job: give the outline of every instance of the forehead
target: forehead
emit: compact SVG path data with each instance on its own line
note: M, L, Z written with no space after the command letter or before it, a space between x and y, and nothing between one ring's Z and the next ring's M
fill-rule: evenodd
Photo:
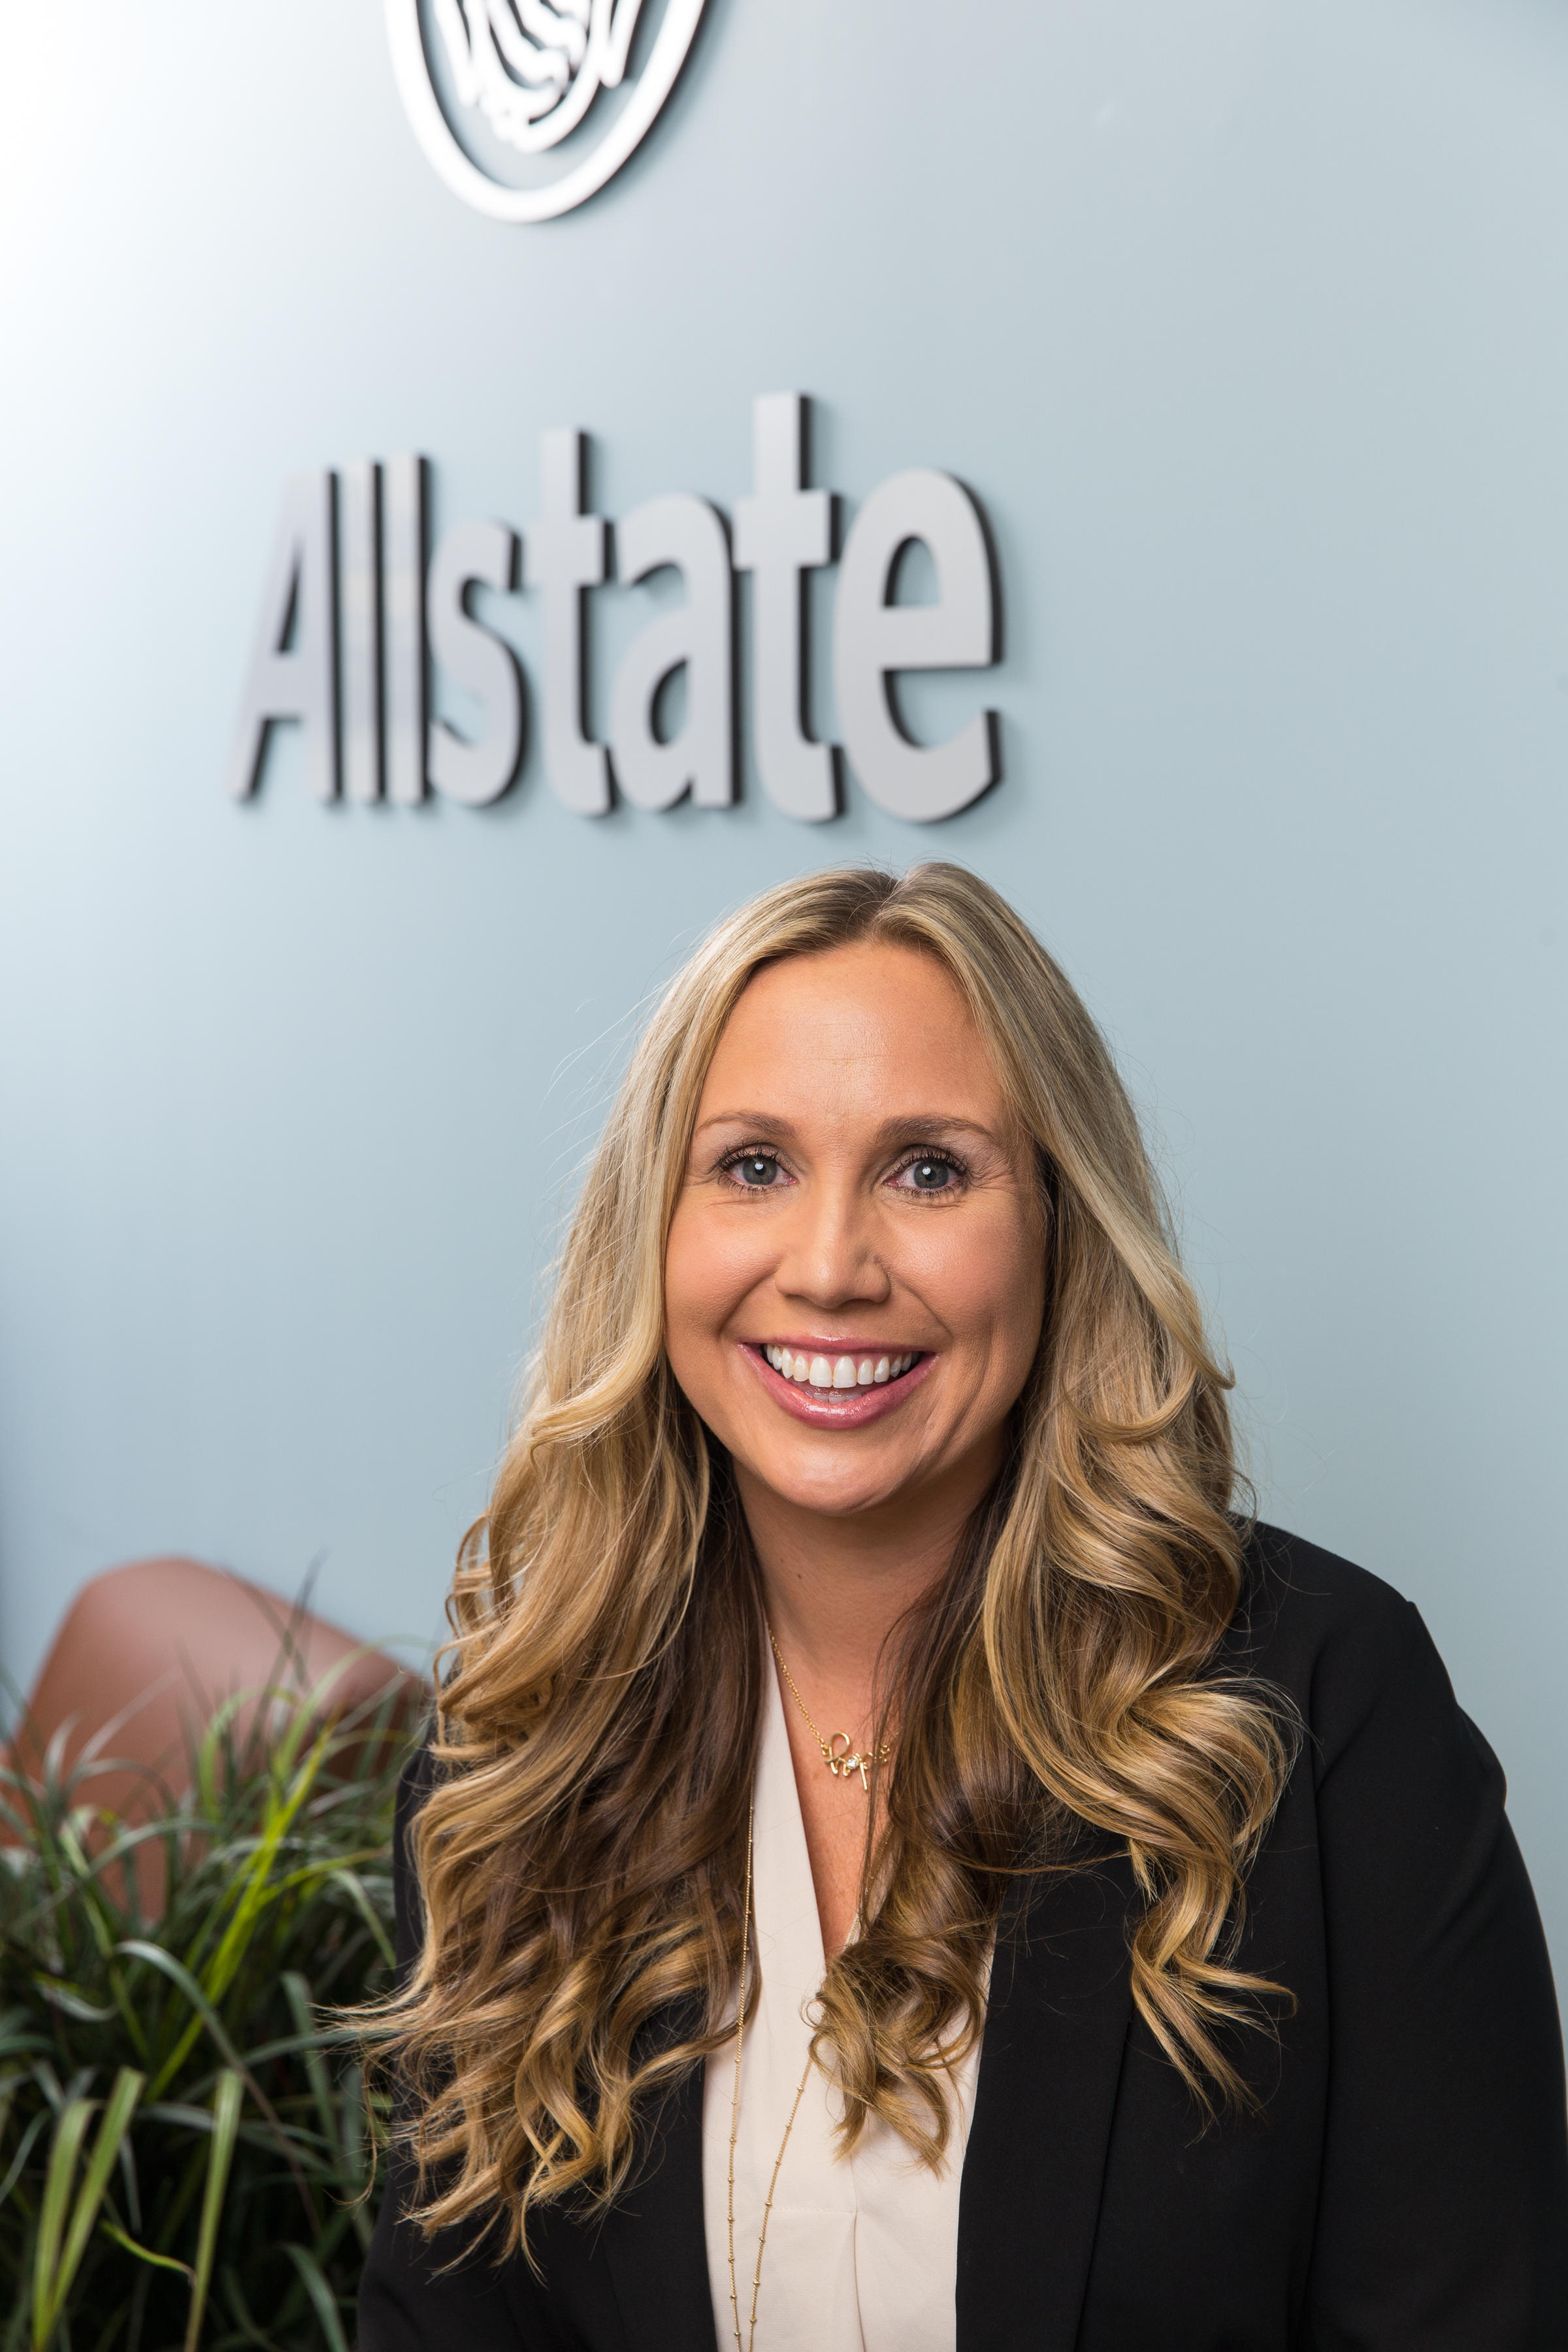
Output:
M701 1117L716 1116L727 1100L794 1117L811 1112L846 1116L858 1108L876 1119L906 1108L912 1114L967 1116L990 1126L1005 1118L1004 1096L985 1045L958 987L935 958L902 945L863 943L783 960L755 975L742 993L720 1040L703 1092Z

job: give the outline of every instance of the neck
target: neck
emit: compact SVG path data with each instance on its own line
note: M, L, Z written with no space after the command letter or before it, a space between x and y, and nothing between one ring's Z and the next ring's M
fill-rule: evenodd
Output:
M822 1697L868 1707L888 1637L910 1608L929 1595L944 1577L968 1517L989 1483L989 1471L880 1507L873 1513L837 1516L805 1509L763 1486L737 1464L737 1485L761 1567L765 1605L774 1637L798 1682L807 1677Z

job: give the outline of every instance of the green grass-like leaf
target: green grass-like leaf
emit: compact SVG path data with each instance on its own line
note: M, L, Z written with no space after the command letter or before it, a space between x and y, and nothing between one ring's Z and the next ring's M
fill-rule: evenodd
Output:
M382 2161L386 2104L334 2012L383 1992L390 1982L392 1809L397 1775L414 1733L382 1715L323 1728L321 1701L285 1663L259 1708L226 1700L179 1769L142 1777L148 1798L133 1823L107 1815L94 1801L94 1780L124 1764L106 1755L66 1769L58 1739L36 1776L0 1769L0 2352L235 2352L247 2342L285 2352L344 2352ZM135 1860L146 1849L162 1857L164 1901L150 1916Z
M244 2079L230 2068L221 2072L215 2089L213 2133L208 2156L184 2352L197 2352L215 2259L217 2235L245 2094Z
M37 2298L35 2304L35 2352L44 2352L84 2255L145 2079L132 2068L121 2067L116 2076L72 2210L65 2240L47 2286L47 2307L41 2322Z

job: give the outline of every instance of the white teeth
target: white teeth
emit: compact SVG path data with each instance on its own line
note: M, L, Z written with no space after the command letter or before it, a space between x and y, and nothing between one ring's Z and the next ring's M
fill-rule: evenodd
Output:
M829 1358L825 1355L807 1356L781 1344L765 1344L762 1350L767 1363L784 1379L828 1391L847 1391L871 1385L883 1385L910 1370L916 1360L915 1350L895 1355Z

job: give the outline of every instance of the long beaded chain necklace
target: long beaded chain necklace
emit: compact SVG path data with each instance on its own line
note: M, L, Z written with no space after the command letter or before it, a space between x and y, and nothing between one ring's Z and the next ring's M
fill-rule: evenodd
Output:
M880 1742L874 1751L857 1749L847 1732L836 1731L828 1741L824 1738L812 1717L784 1661L770 1625L767 1630L773 1654L800 1711L833 1776L847 1780L858 1771L864 1790L869 1792L868 1770L875 1763L887 1767L890 1755L888 1742Z
M746 2337L742 2341L734 2241L735 2159L739 2124L742 2042L746 2003L754 1849L754 1800L749 1815L741 1962L727 2175L727 2246L734 2352L753 2352L763 2256L773 2202L782 2166L814 2063L809 2053L772 2170L759 2234ZM773 1654L831 1773L847 1781L857 1770L868 1795L868 1768L874 1762L886 1766L890 1753L888 1742L880 1743L874 1753L856 1751L847 1733L837 1732L831 1744L822 1738L790 1674L770 1626L766 1629Z

